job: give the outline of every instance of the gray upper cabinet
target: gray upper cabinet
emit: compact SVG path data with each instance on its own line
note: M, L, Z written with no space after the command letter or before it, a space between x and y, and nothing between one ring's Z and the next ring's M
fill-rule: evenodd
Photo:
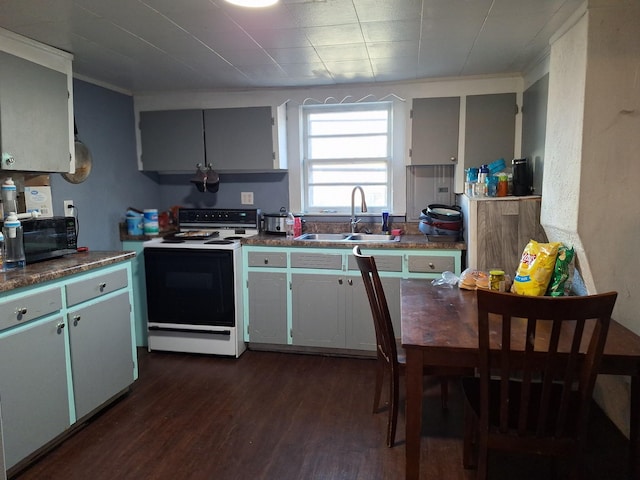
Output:
M140 112L140 121L142 160L143 170L165 172L195 171L198 163L205 165L203 114L202 110L195 109L189 110L154 111Z
M433 165L452 164L456 162L458 157L460 97L443 97L441 98L422 98L413 100L411 116L411 138L410 165Z
M254 107L232 108L208 109L204 111L205 141L207 156L207 162L217 171L266 171L274 169L274 162L276 157L273 145L273 133L274 123L271 107Z
M275 145L280 144L280 136L273 135L276 129L271 106L257 107L221 108L201 110L197 109L140 112L141 149L143 170L162 172L193 172L198 164L210 164L215 171L228 173L243 172L262 172L286 169L286 156L276 152ZM282 149L286 148L286 142L282 141Z
M1 170L53 172L69 172L71 163L69 117L70 94L66 74L23 59L5 52L0 52L0 145L2 153Z
M483 164L488 164L503 157L508 166L514 155L515 137L516 103L516 93L511 93L498 94L476 95L466 96L465 160L465 167L478 167Z

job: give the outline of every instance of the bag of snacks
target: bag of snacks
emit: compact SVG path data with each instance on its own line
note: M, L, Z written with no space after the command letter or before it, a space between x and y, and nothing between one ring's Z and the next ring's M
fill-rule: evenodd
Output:
M539 243L534 240L530 240L523 252L511 289L513 293L532 296L541 296L545 294L551 278L555 265L558 249L562 245L560 242L544 243Z
M570 265L574 257L574 249L561 245L558 249L554 270L547 290L546 295L555 296L563 296L565 293L565 283L569 277Z

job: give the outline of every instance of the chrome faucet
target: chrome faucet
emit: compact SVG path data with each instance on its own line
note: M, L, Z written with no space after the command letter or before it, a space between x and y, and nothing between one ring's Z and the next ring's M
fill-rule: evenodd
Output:
M356 219L355 212L355 196L356 190L360 190L361 200L361 213L367 212L367 207L365 199L365 195L363 190L361 186L357 186L353 188L351 198L351 220L350 218L351 233L355 233L357 224L361 220Z

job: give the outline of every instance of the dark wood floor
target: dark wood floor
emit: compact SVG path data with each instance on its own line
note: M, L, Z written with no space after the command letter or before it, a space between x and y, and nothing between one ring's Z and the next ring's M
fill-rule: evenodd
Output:
M404 478L404 414L400 413L398 433L399 445L391 449L385 446L386 411L371 415L374 361L370 360L247 351L239 360L184 354L139 351L140 377L129 394L95 418L82 429L17 477L21 480L38 479L100 479L313 480L391 480ZM474 479L475 473L462 469L462 404L458 385L451 385L450 411L444 416L439 406L439 385L435 382L429 387L425 400L425 427L422 444L422 478L439 479ZM623 479L626 471L626 441L600 411L595 411L587 461L590 479ZM495 455L491 457L490 476L494 479L549 479L548 461L542 459L514 459Z

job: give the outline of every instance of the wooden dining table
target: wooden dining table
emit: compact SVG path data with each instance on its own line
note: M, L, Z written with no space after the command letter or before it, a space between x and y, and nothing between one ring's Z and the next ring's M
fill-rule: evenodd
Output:
M422 424L423 366L477 367L479 359L478 351L477 306L475 291L431 285L431 280L421 279L401 280L401 341L406 353L406 480L418 480L420 472L420 451ZM640 337L617 322L612 320L600 367L601 374L625 375L631 377L629 465L629 478L640 479Z

